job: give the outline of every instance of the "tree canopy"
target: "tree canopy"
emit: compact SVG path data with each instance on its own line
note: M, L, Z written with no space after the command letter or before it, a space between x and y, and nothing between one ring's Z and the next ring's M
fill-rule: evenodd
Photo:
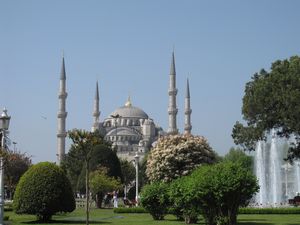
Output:
M26 172L31 165L31 157L26 154L19 151L16 151L6 150L4 156L4 169L5 173L4 174L4 178L5 186L7 186L8 190L9 198L11 199L15 190L17 184L22 175Z
M248 170L242 167L240 163L224 162L211 165L202 166L193 171L191 175L183 177L174 181L171 183L169 192L171 202L178 215L182 214L184 216L187 223L195 223L199 214L202 213L206 221L206 224L212 225L223 224L235 225L239 206L246 206L255 192L257 192L259 187L255 176Z
M38 219L45 221L49 221L51 218L51 216L58 212L72 212L75 208L75 201L72 189L70 183L62 169L53 163L47 162L41 162L31 167L21 178L17 186L16 191L14 197L13 206L17 213L24 214L22 213L37 215Z
M243 102L242 113L247 125L245 125L237 121L233 129L232 136L235 143L241 145L244 149L255 150L256 142L259 140L265 140L267 136L272 129L275 129L277 136L289 138L293 136L294 141L289 150L287 158L291 160L295 158L300 158L300 121L299 117L300 113L300 60L299 56L295 56L284 60L278 60L273 63L269 72L263 69L259 73L255 73L251 81L246 84L245 90L245 94L243 98Z
M105 168L100 168L90 173L90 180L91 192L96 202L96 207L101 208L103 199L105 194L109 192L115 191L121 188L121 185L120 180L113 177L107 175L107 169Z
M200 136L184 135L171 135L160 138L157 143L157 144L150 152L147 159L147 165L146 172L147 176L151 182L156 181L161 181L168 182L185 175L188 175L192 170L201 165L206 164L210 164L216 162L216 154L209 145L205 138Z
M89 170L91 171L95 170L99 167L106 167L108 175L117 178L121 178L121 170L120 163L115 152L112 149L110 144L103 140L103 137L97 132L91 133L86 131L86 135L90 135L90 143L86 143L87 148L84 152L78 144L72 144L69 151L64 158L62 163L62 167L66 172L71 182L73 189L77 191L81 190L85 191L84 183L84 179L86 172L86 163L85 159L87 159L89 164ZM74 132L81 132L83 131L74 130L68 133L74 136Z
M246 152L239 148L230 148L229 152L224 156L223 161L226 162L238 163L239 164L244 168L252 172L253 172L254 166L254 161L253 156L250 156L245 153Z
M92 158L92 154L93 150L96 145L100 145L106 143L106 142L103 138L99 133L100 132L89 132L84 130L74 129L73 130L68 132L68 136L69 136L73 143L71 147L72 149L73 147L75 155L71 155L77 157L77 161L81 159L84 163L85 167L85 180L86 202L86 225L90 224L89 223L89 196L90 198L89 184L90 162ZM72 169L74 169L74 166L72 166ZM69 161L69 163L73 163L71 162Z

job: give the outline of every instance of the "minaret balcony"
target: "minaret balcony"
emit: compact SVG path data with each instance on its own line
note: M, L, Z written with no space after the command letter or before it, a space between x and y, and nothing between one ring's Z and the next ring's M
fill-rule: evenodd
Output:
M100 116L100 112L98 111L99 112L94 112L93 115L95 117L99 117Z
M186 130L190 131L192 128L192 126L190 125L185 125L184 130Z
M67 112L59 112L57 115L58 118L66 118L67 116Z
M185 115L188 115L192 113L192 110L190 108L189 110L185 110Z
M175 88L173 89L169 89L168 91L169 95L173 96L171 95L177 95L178 91L179 90Z
M60 98L58 99L62 99L67 98L68 95L67 92L61 92L63 93L59 93L58 97Z
M177 114L178 113L178 109L176 108L169 108L168 111L169 115L173 114Z
M57 136L59 138L65 138L67 135L67 133L65 132L61 133L58 133Z

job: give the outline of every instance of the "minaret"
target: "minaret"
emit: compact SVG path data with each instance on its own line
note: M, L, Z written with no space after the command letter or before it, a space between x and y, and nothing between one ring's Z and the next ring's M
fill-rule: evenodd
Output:
M58 96L59 100L59 109L57 117L58 117L58 129L57 138L58 142L57 157L57 161L58 165L60 165L64 157L65 153L65 139L67 134L66 133L66 119L67 115L66 108L66 100L67 96L66 87L66 78L65 67L64 56L62 59L62 64L60 78L59 92Z
M93 132L99 129L99 119L100 115L99 106L99 96L98 81L97 81L96 85L96 89L94 103L94 113L93 111L94 122L92 128L92 132Z
M169 104L168 108L169 122L168 133L171 134L177 134L178 132L176 118L178 110L176 106L176 96L178 91L176 87L176 79L175 60L174 52L173 50L172 56L170 72L169 88L168 92L169 96Z
M187 79L186 93L185 100L185 119L184 134L191 134L192 127L191 122L191 114L192 112L190 104L190 95L189 84L189 80Z

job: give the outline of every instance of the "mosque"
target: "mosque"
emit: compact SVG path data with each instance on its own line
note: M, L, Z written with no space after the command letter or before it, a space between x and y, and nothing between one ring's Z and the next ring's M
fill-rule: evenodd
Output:
M133 159L135 154L138 153L141 158L148 152L158 139L161 136L178 134L177 123L177 115L178 111L176 103L177 90L176 85L176 80L175 57L173 51L172 55L169 79L169 86L168 93L169 97L168 114L168 118L169 125L167 131L156 125L153 119L149 117L147 113L132 104L130 97L129 96L124 106L118 108L102 121L100 121L99 96L98 81L96 84L96 89L95 93L93 115L94 121L91 130L93 132L97 130L103 135L105 140L110 141L115 148L116 148L118 157L126 159L130 161ZM65 62L63 57L62 62L58 99L59 99L58 124L58 129L57 138L58 142L57 159L59 165L65 154L65 139L67 135L66 130L66 117L67 119L66 104L67 95L66 88L66 81ZM192 125L191 124L191 115L189 82L187 79L185 101L185 119L184 134L191 134Z

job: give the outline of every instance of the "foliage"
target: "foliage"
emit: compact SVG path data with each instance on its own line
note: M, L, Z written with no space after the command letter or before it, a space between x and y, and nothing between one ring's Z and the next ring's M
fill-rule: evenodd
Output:
M106 167L108 175L117 178L122 178L120 162L116 154L112 149L110 144L108 142L104 141L102 136L97 132L92 133L78 130L74 130L68 133L75 132L84 132L88 135L93 136L91 144L86 151L87 155L87 159L89 163L89 170L92 171L96 170L99 167ZM85 159L84 152L79 148L77 144L73 144L70 149L70 151L66 155L62 163L62 167L66 172L72 184L73 189L79 192L85 192L86 163L84 159Z
M120 159L121 170L122 172L123 182L125 185L129 185L133 180L134 182L135 176L135 168L132 163L126 160L127 159L122 159L121 161Z
M97 170L96 170L91 173L90 174L90 185L92 194L96 201L97 208L101 208L102 203L104 196L107 192L111 192L120 188L121 188L121 184L119 180L114 178L107 175L107 172L105 168L101 168Z
M300 56L294 56L289 59L276 61L272 64L270 72L263 70L253 76L251 81L246 84L242 110L243 116L247 123L246 126L236 121L232 134L235 143L242 145L243 149L255 150L256 141L266 139L267 134L274 128L278 136L290 138L293 134L295 136L294 143L289 150L288 159L300 158L300 124L299 120L300 108L300 104L299 100L300 96Z
M5 202L4 205L4 210L5 212L12 211L13 211L13 206L12 202Z
M69 179L74 192L78 192L78 188L77 185L79 181L79 177L83 169L84 163L85 163L83 159L81 158L82 153L74 146L76 145L72 145L69 150L68 152L63 159L62 163L61 164L62 169L66 172L66 174Z
M259 188L256 178L251 172L244 168L239 164L228 162L224 163L201 167L191 174L190 179L192 179L191 186L190 186L192 193L194 193L196 202L198 202L201 208L201 210L208 224L212 225L217 224L218 221L222 221L229 225L235 225L237 220L237 215L239 207L247 205L253 194L257 192Z
M242 167L247 169L249 171L253 171L254 169L254 161L253 157L246 154L242 149L236 148L231 148L227 154L225 155L223 160L226 162L228 162L239 163Z
M13 151L7 150L4 158L5 162L4 165L4 169L5 173L4 174L4 181L5 185L8 189L9 196L10 200L12 197L18 182L20 178L28 169L31 165L31 157L26 154L27 153L22 153L19 151Z
M165 215L167 212L167 208L169 204L168 189L168 184L161 182L154 182L153 184L147 185L144 186L141 193L141 197L140 201L143 207L150 213L154 220L163 220Z
M279 208L251 208L247 207L249 208L240 208L239 210L239 214L300 214L300 209L299 207Z
M149 152L145 154L143 158L139 163L139 187L143 187L145 185L149 183L149 180L146 173L147 166L147 162L149 154Z
M112 146L104 144L100 144L102 145L98 145L94 146L90 154L91 154L91 158L89 162L89 169L90 171L94 171L100 168L105 168L106 174L109 176L113 177L122 181L122 175L120 162L115 151L112 151L111 147ZM85 186L86 168L86 164L84 164L82 168L81 172L77 179L77 181L76 190L77 190L82 193L85 192Z
M169 193L168 192L170 203L170 207L169 212L173 214L177 217L178 220L182 220L183 217L185 221L188 224L192 223L196 223L198 219L198 215L201 213L200 205L196 202L194 191L191 187L196 180L191 179L190 176L185 176L175 180L170 184Z
M112 150L111 145L105 142L105 143L98 145L94 146L94 147L91 153L90 168L91 172L99 168L100 167L105 167L106 169L107 175L113 177L117 179L123 180L122 175L122 173L120 161L115 151Z
M89 186L90 161L92 158L92 153L94 146L104 144L106 143L99 133L100 132L89 132L84 130L72 129L74 130L68 132L68 134L71 139L73 143L72 146L77 152L76 156L80 159L84 161L85 167L85 178L86 202L86 224L88 225L89 223L89 199L90 195Z
M52 215L58 212L72 212L75 208L75 201L69 180L67 178L62 169L61 169L53 163L46 162L42 162L35 165L30 168L21 178L17 186L16 191L14 197L13 206L17 214L30 214L37 215L38 219L43 221L47 221L51 219Z
M128 208L122 207L120 208L114 208L113 212L116 213L149 213L148 211L141 207L136 207Z
M211 148L205 138L200 136L184 135L169 135L159 139L156 146L150 151L147 161L147 167L146 172L147 176L151 182L156 181L162 181L167 182L182 176L187 175L194 169L199 166L205 164L210 164L216 162L216 155Z

